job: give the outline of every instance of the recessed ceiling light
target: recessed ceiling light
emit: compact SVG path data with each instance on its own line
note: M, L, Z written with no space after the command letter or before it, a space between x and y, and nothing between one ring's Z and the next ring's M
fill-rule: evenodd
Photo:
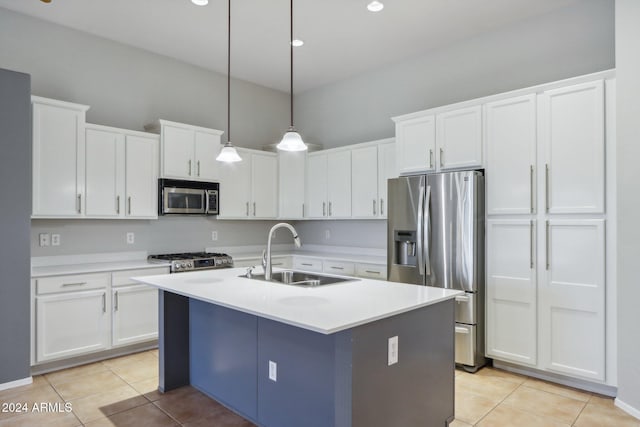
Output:
M305 42L299 39L294 39L293 41L292 39L291 45L294 47L299 47L303 45L304 43Z
M384 7L384 4L379 1L375 0L373 0L367 5L367 9L372 12L377 12L381 11Z
M193 4L200 6L206 6L208 4L208 0L191 0Z

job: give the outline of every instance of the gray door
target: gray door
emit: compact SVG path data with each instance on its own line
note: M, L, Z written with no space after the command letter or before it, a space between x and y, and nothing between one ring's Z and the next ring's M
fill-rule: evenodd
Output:
M422 248L424 230L423 226L424 222L425 176L415 176L392 179L388 180L388 248L387 252L388 280L398 282L424 285L424 262L418 262L424 259Z
M482 229L481 219L483 202L482 191L483 176L479 173L466 171L431 175L427 176L426 185L424 249L426 285L468 291L477 291L478 281L482 272L481 263L483 250L480 246Z

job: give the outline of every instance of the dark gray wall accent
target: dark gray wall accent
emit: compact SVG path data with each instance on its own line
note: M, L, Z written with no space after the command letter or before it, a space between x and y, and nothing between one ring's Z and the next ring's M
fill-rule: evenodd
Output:
M4 199L0 206L0 340L0 384L30 377L30 311L30 257L29 234L31 207L32 180L31 167L31 130L30 75L0 69L0 146L2 150L0 157L0 192Z
M320 144L328 148L394 136L394 126L390 117L470 99L607 69L614 68L614 0L585 0L549 14L527 20L428 52L420 56L338 82L307 91L296 96L296 126L307 142Z
M226 131L227 108L226 103L226 76L143 50L0 8L0 51L2 55L2 66L32 74L33 94L92 106L87 115L88 122L142 131L144 125L160 118L218 129ZM289 111L289 94L244 81L232 79L231 97L233 142L239 146L258 147L279 141L288 125Z
M638 332L640 317L637 303L640 299L640 287L637 282L640 275L640 222L638 221L640 208L640 193L638 189L640 174L637 163L640 156L640 70L640 25L640 3L636 0L616 0L616 57L617 79L617 203L618 220L617 247L617 285L618 369L618 400L635 410L635 416L640 417L640 343Z

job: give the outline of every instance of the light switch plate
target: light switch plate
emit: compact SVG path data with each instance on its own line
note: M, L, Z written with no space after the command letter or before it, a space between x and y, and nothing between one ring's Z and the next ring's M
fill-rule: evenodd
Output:
M135 242L135 234L132 232L127 232L126 235L126 240L127 244L134 244Z
M50 246L50 234L48 233L40 233L39 236L39 246L42 247Z
M398 363L398 336L395 336L388 339L388 366Z

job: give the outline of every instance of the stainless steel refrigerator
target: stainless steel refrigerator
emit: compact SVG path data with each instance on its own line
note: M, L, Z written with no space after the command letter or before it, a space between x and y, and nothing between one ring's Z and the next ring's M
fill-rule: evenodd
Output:
M484 349L484 177L480 171L460 171L398 178L388 180L388 280L392 281L460 290L464 291L466 295L456 297L455 354L456 363L463 366L466 370L474 372L485 363Z

